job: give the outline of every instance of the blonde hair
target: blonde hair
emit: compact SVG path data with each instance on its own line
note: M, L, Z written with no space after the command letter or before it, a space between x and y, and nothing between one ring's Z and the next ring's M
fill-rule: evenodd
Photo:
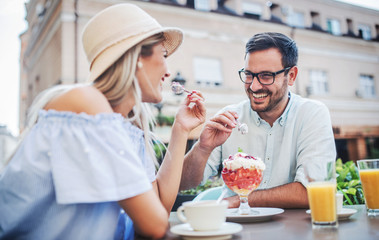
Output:
M131 113L128 114L127 120L132 122L135 125L143 130L147 149L157 168L159 166L153 147L153 141L157 141L156 136L149 130L155 126L155 121L149 104L142 102L142 96L141 91L136 74L136 68L139 56L146 57L152 55L152 47L164 41L165 39L163 33L159 33L148 38L133 47L126 52L102 74L96 79L93 84L97 89L103 93L113 108L120 104L128 92L131 92L135 101L135 105Z
M143 130L146 147L157 169L159 164L156 158L153 146L153 141L160 142L150 129L153 129L155 125L154 115L152 113L150 105L142 102L141 90L137 79L135 75L137 63L139 56L145 57L152 55L152 47L164 41L165 39L163 33L160 33L148 38L130 49L93 82L93 86L103 93L109 102L112 108L121 103L129 89L132 89L132 93L135 100L135 105L127 120ZM23 139L38 120L39 111L43 109L53 98L64 93L81 84L74 84L72 85L59 85L46 89L37 95L28 111L26 125L17 146L4 165L5 167L14 155Z

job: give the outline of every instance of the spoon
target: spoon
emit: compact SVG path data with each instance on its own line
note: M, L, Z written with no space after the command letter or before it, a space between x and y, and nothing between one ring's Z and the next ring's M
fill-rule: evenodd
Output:
M223 198L225 195L227 191L226 187L222 192L220 196L218 198L216 202L216 203L220 203Z
M187 94L191 94L191 92L183 87L180 83L176 82L172 82L171 86L171 90L177 95L179 95L183 93L184 92L189 93Z
M246 123L242 123L237 119L236 119L238 126L238 130L240 131L242 135L244 135L248 133L248 127Z

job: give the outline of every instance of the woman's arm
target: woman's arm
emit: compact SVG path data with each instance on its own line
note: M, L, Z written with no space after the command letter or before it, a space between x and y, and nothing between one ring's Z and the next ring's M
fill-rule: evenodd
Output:
M166 210L162 204L154 190L149 191L131 198L119 201L119 205L123 208L127 215L132 219L134 226L135 231L139 234L146 237L154 239L158 239L163 237L167 231L168 225L168 220L169 216Z
M166 154L157 174L157 181L153 185L158 194L160 199L168 212L170 212L176 198L179 188L183 167L183 163L188 137L191 131L198 126L202 124L205 120L206 111L204 105L201 93L193 92L186 99L184 104L180 108L176 116L175 122L174 122L171 135L170 142L167 149ZM195 104L191 107L189 107L190 104Z

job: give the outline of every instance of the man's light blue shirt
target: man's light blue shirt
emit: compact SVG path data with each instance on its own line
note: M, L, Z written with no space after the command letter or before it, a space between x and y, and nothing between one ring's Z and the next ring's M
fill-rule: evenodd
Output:
M219 113L229 110L237 112L240 122L245 122L248 126L249 130L248 134L243 135L235 128L231 135L225 143L215 149L212 153L205 168L203 182L211 176L217 175L218 171L223 160L236 153L240 147L244 152L262 159L266 166L263 175L263 179L258 189L267 189L293 182L299 182L306 186L306 180L304 175L303 164L309 161L328 161L335 160L336 156L336 152L334 138L329 111L325 105L318 101L303 98L290 92L290 99L283 113L274 123L272 127L255 112L251 108L250 101L248 100L223 108ZM234 194L230 191L229 196Z

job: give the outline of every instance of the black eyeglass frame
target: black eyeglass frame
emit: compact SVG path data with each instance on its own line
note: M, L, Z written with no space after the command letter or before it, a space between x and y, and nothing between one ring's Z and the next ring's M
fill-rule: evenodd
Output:
M254 73L244 69L245 68L243 68L238 71L240 79L243 83L247 84L251 84L256 76L257 79L258 81L261 85L272 85L275 81L275 79L276 75L277 75L288 70L292 68L293 67L287 67L283 69L276 72L264 72ZM266 84L267 83L262 83L259 78L258 74L271 74L273 78L272 83ZM247 73L252 76L252 81L250 82L243 81L241 74L242 72L246 74L247 76Z

